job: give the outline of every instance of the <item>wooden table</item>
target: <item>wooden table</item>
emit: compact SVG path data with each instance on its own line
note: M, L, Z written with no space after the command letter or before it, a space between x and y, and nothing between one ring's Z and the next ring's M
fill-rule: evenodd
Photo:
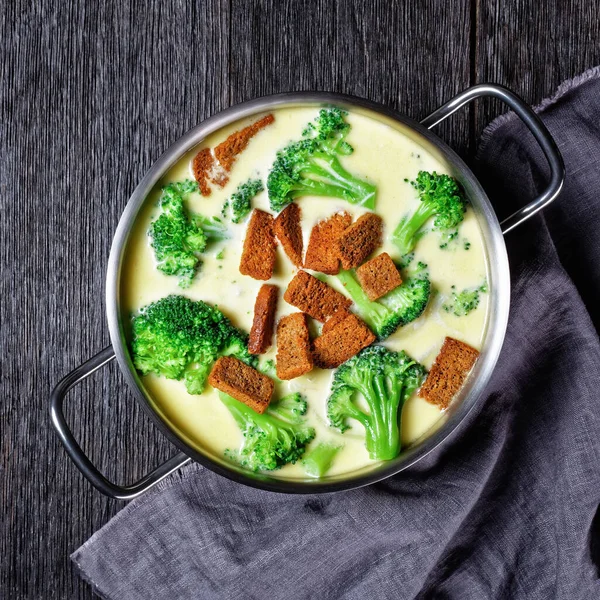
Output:
M90 598L90 590L73 572L68 555L114 515L123 505L100 496L78 473L48 426L48 394L60 377L109 343L104 310L104 275L112 236L130 193L154 160L185 131L222 108L261 95L290 90L332 90L367 97L419 119L468 85L490 81L505 84L534 104L552 93L561 82L600 62L600 6L597 0L554 0L530 3L520 0L304 1L179 0L148 3L75 0L52 3L6 0L0 9L1 84L0 91L0 202L1 438L0 598ZM174 452L136 405L114 364L75 391L69 398L68 417L87 452L109 477L119 482L132 481ZM481 129L498 113L500 107L490 102L467 109L440 128L439 133L467 158L473 156Z

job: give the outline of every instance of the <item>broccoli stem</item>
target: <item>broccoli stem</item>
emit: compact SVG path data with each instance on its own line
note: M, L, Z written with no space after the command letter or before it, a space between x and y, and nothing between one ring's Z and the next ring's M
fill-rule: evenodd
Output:
M341 270L337 276L338 278L350 295L357 307L359 315L373 331L378 332L381 328L384 321L389 315L389 311L386 307L379 303L369 300L359 283L351 271L345 271Z
M398 248L401 254L404 255L412 251L416 243L415 235L424 224L435 214L436 210L434 205L424 201L420 203L417 209L410 218L401 220L393 233L392 240Z
M313 154L312 159L304 161L299 170L304 176L297 188L289 194L294 198L309 194L313 195L339 198L355 204L363 205L371 209L375 208L376 187L355 177L343 167L337 157L321 152Z
M361 423L365 429L365 430L370 429L370 421L367 415L366 415L360 410L356 407L349 397L345 405L345 409L349 417L354 419Z
M337 453L341 450L341 446L330 443L321 442L305 456L305 458L301 461L305 471L309 476L317 478L324 476L331 467Z
M238 426L243 432L246 427L247 423L247 417L243 408L245 405L237 401L233 398L227 394L223 392L219 392L219 398L226 406L229 410L234 418Z
M302 182L290 192L290 197L295 198L308 195L329 197L333 197L349 201L347 191L342 187L319 180L305 178Z
M354 176L344 168L337 157L324 153L316 153L314 157L327 167L320 169L324 174L334 178L338 185L352 194L355 198L354 203L366 206L367 208L374 209L375 203L376 187ZM347 199L352 202L351 198L345 198Z
M387 402L387 412L380 399L391 396L386 388L384 374L377 374L366 389L361 391L369 407L372 426L367 429L366 446L371 457L375 460L390 460L399 454L400 448L399 428L395 426L398 416L398 402Z
M220 391L219 396L221 400L231 412L236 422L242 431L252 422L266 432L276 435L275 429L272 421L272 417L266 414L260 414L255 411L243 403Z
M390 386L390 392L389 394L391 398L399 398L398 402L387 403L388 412L387 417L387 423L397 424L397 427L387 427L388 435L386 440L387 444L384 451L391 459L399 454L401 446L401 417L403 405L402 392L402 386L398 386L397 378L391 375L392 382Z
M217 217L206 217L198 214L193 217L196 225L201 228L208 241L220 241L229 239L230 235L224 223Z

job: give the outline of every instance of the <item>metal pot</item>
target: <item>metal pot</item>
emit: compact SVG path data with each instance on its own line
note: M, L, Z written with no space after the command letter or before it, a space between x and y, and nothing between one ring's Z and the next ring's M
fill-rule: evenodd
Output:
M106 303L111 345L67 375L52 391L50 412L52 423L72 460L90 482L103 493L116 499L129 500L145 492L172 472L193 460L218 473L238 482L268 490L293 493L315 493L341 491L370 484L398 473L422 458L445 440L470 411L481 396L496 364L505 334L509 312L510 282L507 254L503 236L551 202L559 194L564 178L564 165L557 147L546 128L530 107L506 88L485 84L469 88L438 109L419 123L381 105L366 100L338 94L318 92L287 93L269 96L234 106L208 119L190 131L170 147L152 167L134 191L119 222L110 253L106 283ZM446 413L444 423L431 435L415 443L395 459L370 468L321 481L288 481L261 474L255 474L193 449L167 420L146 392L132 363L126 343L119 301L120 270L126 243L134 222L149 193L166 171L186 152L201 142L211 133L239 119L283 106L320 106L332 104L358 112L377 113L377 118L391 121L407 135L416 140L437 158L448 164L451 172L463 185L478 219L487 250L490 296L489 317L482 352L465 386ZM132 485L119 486L107 480L95 467L79 446L65 420L62 407L65 395L72 387L116 358L127 381L145 412L181 452ZM466 104L479 97L494 97L503 101L519 116L538 142L549 163L551 176L546 190L526 206L500 223L483 189L469 168L431 129Z

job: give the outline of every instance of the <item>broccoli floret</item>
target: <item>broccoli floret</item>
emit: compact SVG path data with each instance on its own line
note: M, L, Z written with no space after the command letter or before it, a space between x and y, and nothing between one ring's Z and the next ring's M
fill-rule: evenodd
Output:
M199 214L195 214L190 217L196 227L201 229L206 237L207 242L220 241L225 240L230 238L230 235L226 225L219 217L206 217Z
M269 407L265 413L259 414L246 405L225 394L220 392L220 398L234 418L243 435L243 441L240 449L236 451L226 451L227 456L249 470L254 471L274 470L288 463L295 463L304 453L306 446L315 436L315 430L305 425L305 421L300 415L292 414L290 420L282 418L287 411L278 410L275 402L275 407Z
M417 190L420 202L419 206L413 214L401 220L394 232L392 239L403 255L410 252L414 247L421 233L421 229L430 218L434 217L434 230L445 232L455 229L463 220L467 202L463 192L456 180L448 175L420 171L415 181L410 184Z
M277 376L276 365L275 361L271 359L261 362L260 362L257 368L261 372L277 382L281 381Z
M224 217L228 215L231 209L231 219L233 223L239 223L249 214L252 208L252 199L260 192L264 190L263 183L258 179L251 179L239 185L235 192L225 202L221 212Z
M458 229L449 230L443 231L440 237L440 243L439 248L444 250L451 248L456 247L458 240Z
M309 476L317 478L323 477L331 467L337 453L341 450L342 446L326 442L322 442L308 452L301 462L305 471Z
M401 414L404 403L423 382L426 374L426 369L403 352L395 352L381 346L369 346L342 365L335 372L329 397L327 403L327 412L330 425L343 432L349 428L348 419L354 419L364 426L366 434L366 447L371 458L375 460L389 460L397 456L401 450L400 430ZM356 401L359 394L369 408L366 413Z
M271 402L268 408L269 413L290 422L299 422L306 413L307 409L307 402L299 392L295 392L285 396L276 401Z
M455 286L452 286L452 294L449 302L442 305L442 307L445 311L453 314L456 316L465 316L473 310L477 308L480 302L480 293L487 293L487 282L484 282L482 285L474 288L467 288L458 293L455 290Z
M257 358L249 353L247 347L247 335L232 325L228 319L217 307L209 305L202 301L193 301L183 296L171 295L142 308L139 314L133 318L132 327L133 338L131 346L134 365L143 374L152 373L176 380L184 379L187 391L191 394L201 394L209 372L215 360L221 355L232 355L252 366L256 366Z
M163 187L159 203L161 214L152 222L148 233L151 238L151 245L154 250L158 269L168 275L174 275L180 277L179 285L184 288L190 285L197 271L201 261L198 255L205 251L208 240L226 239L227 235L225 227L218 218L208 218L201 215L189 214L184 205L184 195L197 191L198 187L196 182L189 180L174 182Z
M401 326L408 324L418 318L426 308L431 292L431 284L423 264L419 263L418 269L400 285L377 301L371 301L364 292L353 271L341 271L337 276L339 280L344 286L355 304L354 308L360 317L378 337L379 341L387 338Z
M371 209L375 208L376 187L352 175L341 164L338 156L351 154L354 150L345 140L350 128L344 117L347 113L337 108L321 109L314 123L309 124L304 131L302 139L292 143L277 153L276 159L268 176L267 186L271 209L279 212L297 197L311 195L340 198L354 204L359 204Z
M404 269L409 267L413 261L414 259L414 252L410 252L410 253L403 255L397 263L397 267L400 269Z

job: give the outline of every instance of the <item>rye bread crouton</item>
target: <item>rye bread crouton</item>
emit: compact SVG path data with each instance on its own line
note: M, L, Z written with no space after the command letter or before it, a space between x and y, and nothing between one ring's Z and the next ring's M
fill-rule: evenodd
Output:
M344 319L339 321L327 332L314 340L313 349L313 356L315 364L321 368L335 368L353 357L361 350L374 342L376 337L361 319L351 313Z
M194 176L199 186L200 191L203 196L209 196L211 193L211 189L209 185L209 175L213 167L214 161L210 148L203 148L198 152L193 161L192 168Z
M296 203L292 203L285 208L275 219L274 224L274 231L286 254L293 264L298 267L302 267L303 243L303 239L301 227L301 207Z
M284 300L319 321L324 322L337 311L346 309L353 303L349 299L326 284L305 271L299 271L290 282L284 294Z
M336 325L347 317L351 313L347 310L339 310L330 317L327 320L323 325L321 332L321 335L325 334L332 330Z
M450 337L446 337L426 380L419 390L418 395L430 403L436 405L441 409L446 409L462 386L469 372L475 363L479 355L478 351L465 343Z
M210 385L244 403L258 413L264 413L270 402L274 387L274 382L270 378L236 358L231 356L223 356L218 359L213 366L208 379Z
M304 266L309 269L332 275L338 274L340 269L340 260L338 254L338 239L347 228L351 225L352 217L347 212L337 213L327 219L319 222L314 226L311 232L305 259Z
M278 286L267 284L263 284L258 293L255 301L253 323L250 332L248 346L248 350L253 354L263 354L270 347L272 340L276 307L277 306L278 290Z
M374 213L368 213L363 215L353 224L345 230L337 240L337 250L343 269L347 270L361 265L375 249L381 245L382 239L383 222L382 218Z
M274 122L274 116L270 114L261 118L251 125L233 133L213 149L207 148L201 149L194 158L192 165L194 176L199 185L200 191L203 196L209 196L211 192L210 182L223 188L229 180L229 174L237 157L247 146L252 137L265 127Z
M311 352L309 334L306 315L302 313L294 313L281 318L277 327L277 343L276 366L277 378L284 380L293 379L311 371L313 367L313 360Z
M399 271L388 253L383 252L374 258L366 262L356 269L356 274L362 288L370 300L374 301L391 291L400 285L402 281Z
M258 280L269 280L272 276L276 259L276 242L273 225L273 217L268 213L258 209L254 209L246 233L239 269L241 274L250 276Z
M261 130L265 127L273 123L275 119L272 114L268 114L250 125L240 130L233 133L223 142L217 145L214 149L214 154L220 165L226 172L231 171L234 163L240 153L244 151L251 139Z

